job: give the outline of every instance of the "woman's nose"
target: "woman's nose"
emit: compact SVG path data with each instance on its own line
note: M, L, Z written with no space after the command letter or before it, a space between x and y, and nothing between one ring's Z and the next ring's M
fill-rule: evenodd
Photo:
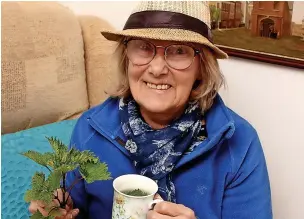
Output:
M156 52L154 59L149 63L149 72L153 74L155 77L159 77L161 75L167 74L168 72L168 67L165 58L164 53L164 49L162 48L158 48L157 47Z

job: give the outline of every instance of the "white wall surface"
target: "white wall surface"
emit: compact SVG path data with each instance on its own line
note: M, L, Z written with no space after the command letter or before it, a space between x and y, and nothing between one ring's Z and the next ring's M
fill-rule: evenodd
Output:
M258 131L264 150L267 161L271 184L274 216L275 219L304 219L304 104L304 72L303 70L253 61L245 59L240 59L231 57L229 60L220 60L220 66L226 78L228 86L226 90L221 90L221 94L227 105L249 121ZM136 4L134 1L124 2L112 1L114 2L60 2L69 7L77 14L88 14L98 16L107 20L117 29L122 29L127 18Z

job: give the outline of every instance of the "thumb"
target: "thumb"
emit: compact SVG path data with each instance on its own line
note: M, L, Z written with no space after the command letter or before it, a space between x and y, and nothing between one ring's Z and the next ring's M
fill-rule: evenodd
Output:
M29 208L29 212L33 214L38 210L38 204L34 201L33 200L30 204Z
M149 210L153 210L156 204L161 202L164 200L162 198L159 194L155 194L154 197L153 201L149 204Z
M76 218L77 214L78 216L79 210L80 209L74 209L68 213L64 218L65 219L72 219Z
M45 206L43 202L36 200L38 201L31 201L28 209L30 213L34 214L35 213L40 209L38 208L44 208Z
M157 200L156 199L164 201L163 200L162 198L157 192L154 196L153 200Z

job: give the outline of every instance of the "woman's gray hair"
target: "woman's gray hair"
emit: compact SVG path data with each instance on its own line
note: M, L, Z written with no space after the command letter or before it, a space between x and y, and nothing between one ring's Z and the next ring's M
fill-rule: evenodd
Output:
M219 68L217 60L210 49L207 47L202 47L200 50L200 65L199 70L201 73L201 79L196 85L193 89L190 95L189 99L190 101L197 100L199 101L201 109L204 111L208 110L212 105L215 97L219 90L222 85L225 84L225 80ZM109 95L113 97L129 97L131 94L127 75L128 61L124 44L122 42L126 39L122 39L119 43L114 54L114 58L118 63L119 78L119 82L118 86L114 88L112 92L108 92Z

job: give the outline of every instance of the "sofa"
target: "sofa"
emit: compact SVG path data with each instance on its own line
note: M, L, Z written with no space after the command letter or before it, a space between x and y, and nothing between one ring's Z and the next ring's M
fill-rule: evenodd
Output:
M110 24L101 18L90 16L77 16L69 9L57 2L1 2L2 9L1 20L1 105L2 118L1 123L1 155L2 207L1 216L5 219L29 218L28 205L23 199L25 191L30 188L31 178L36 171L46 171L32 161L19 154L30 149L45 152L51 150L46 138L51 136L59 138L63 143L68 144L71 133L78 117L85 111L103 102L108 96L107 91L117 82L118 76L116 65L112 61L116 43L107 41L100 33L101 28L113 28Z

